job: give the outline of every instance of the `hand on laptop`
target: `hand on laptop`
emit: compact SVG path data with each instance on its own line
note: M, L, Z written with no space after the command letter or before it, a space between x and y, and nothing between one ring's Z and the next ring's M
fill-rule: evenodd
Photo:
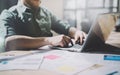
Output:
M80 30L73 27L72 26L69 30L69 36L74 39L76 43L82 45L84 41L85 37L86 39L86 34L82 31L80 31Z
M67 36L63 35L57 35L59 36L50 37L46 40L51 44L49 45L60 47L68 47L70 42L73 46L73 44L71 38Z
M86 37L86 34L84 32L80 31L76 31L74 37L75 43L78 44L82 45L83 44Z
M70 46L73 46L74 44L79 44L82 45L84 41L85 38L86 38L86 34L84 32L81 31L76 31L73 37L73 40L69 36L66 36L66 35L58 35L58 36L50 37L48 38L48 41L52 46L56 46L56 47L70 47ZM73 40L74 40L74 41Z

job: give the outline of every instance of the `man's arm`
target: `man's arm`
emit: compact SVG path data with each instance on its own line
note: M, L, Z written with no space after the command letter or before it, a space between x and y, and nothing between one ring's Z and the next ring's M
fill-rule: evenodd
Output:
M27 36L19 35L12 35L14 36L10 36L5 39L5 45L7 50L11 50L20 49L33 49L41 47L39 46L48 45L49 43L48 41L47 43L47 38L43 37L38 37L36 38Z
M7 37L5 41L6 49L9 50L25 49L38 49L39 47L47 45L58 46L64 47L68 45L68 43L72 42L70 41L72 40L68 37L64 35L62 35L51 37L32 37L20 35L15 35Z
M75 39L76 43L81 44L83 44L84 40L82 39L85 39L86 35L84 32L79 30L74 27L71 26L67 23L59 19L54 15L51 13L52 19L51 17L52 21L52 29L56 32L60 34L64 34L71 37L71 38Z

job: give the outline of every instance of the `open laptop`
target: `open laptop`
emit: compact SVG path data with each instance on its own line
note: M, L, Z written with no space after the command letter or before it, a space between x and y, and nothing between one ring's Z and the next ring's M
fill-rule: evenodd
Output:
M113 29L115 25L116 21L115 14L113 13L109 14L111 13L107 14L109 13L105 14L102 14L98 15L93 24L91 28L85 41L81 47L80 44L78 48L73 47L75 46L66 48L57 47L53 47L53 48L57 48L58 49L71 51L82 52L89 52L93 51L94 52L98 50L102 50L107 48L109 46L106 46L105 42L107 39L110 33Z

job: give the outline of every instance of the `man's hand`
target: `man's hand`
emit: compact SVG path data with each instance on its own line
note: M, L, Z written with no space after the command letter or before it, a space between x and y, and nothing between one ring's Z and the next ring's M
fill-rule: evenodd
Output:
M53 46L68 47L69 43L71 43L72 42L70 37L63 35L57 35L59 36L50 37L47 39L49 43Z
M75 29L77 28L72 27L69 29L69 33L70 37L72 37L75 41L75 43L79 44L83 44L85 37L86 39L86 34L82 31Z
M86 39L86 34L82 31L77 30L75 33L74 37L75 41L75 43L79 44L83 44L85 37Z

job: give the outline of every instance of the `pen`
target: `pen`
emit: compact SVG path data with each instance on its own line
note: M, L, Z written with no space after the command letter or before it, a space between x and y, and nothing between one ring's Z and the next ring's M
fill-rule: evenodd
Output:
M112 72L106 75L116 75L114 74L118 73L118 71L113 71L115 72Z
M74 45L72 39L70 42L72 46Z
M116 61L120 61L120 55L104 55L104 60L111 60Z

